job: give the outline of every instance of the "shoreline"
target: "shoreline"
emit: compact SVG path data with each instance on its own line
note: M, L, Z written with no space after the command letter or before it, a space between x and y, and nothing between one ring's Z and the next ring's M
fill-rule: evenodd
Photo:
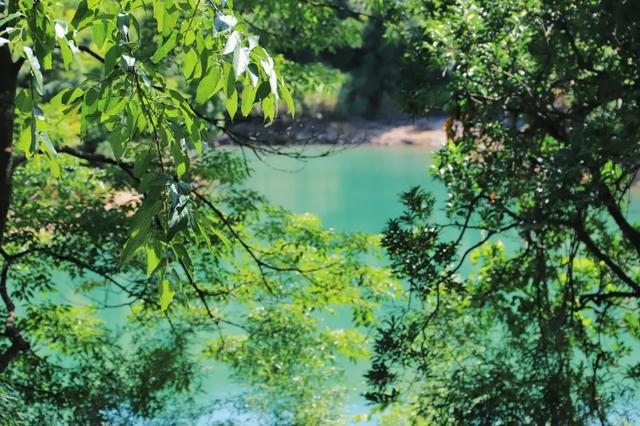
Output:
M252 120L237 122L229 127L231 131L248 140L274 146L313 145L326 145L355 146L359 145L378 146L398 146L421 147L436 151L446 144L446 136L443 129L444 117L438 116L413 120L407 119L376 120L353 119L348 121L330 120L319 118L306 118L293 121L286 121L282 120L266 125L264 123ZM226 134L214 139L214 143L221 145L232 145L234 141Z

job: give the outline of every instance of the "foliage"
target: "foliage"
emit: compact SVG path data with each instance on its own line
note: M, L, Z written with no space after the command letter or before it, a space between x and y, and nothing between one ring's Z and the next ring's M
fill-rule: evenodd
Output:
M413 36L415 52L437 60L449 80L449 144L438 153L433 173L446 184L450 194L446 204L447 224L434 221L435 200L416 188L405 195L406 214L389 222L383 242L393 260L395 270L409 281L413 299L412 308L390 319L379 331L370 379L370 399L383 405L402 400L415 406L421 418L441 424L604 424L637 418L632 409L637 405L637 329L633 326L638 320L640 229L629 221L627 198L638 170L637 40L640 9L634 2L493 1L408 1L397 27ZM468 258L474 252L477 272L469 276ZM504 249L502 240L515 241L517 248ZM419 111L430 106L419 102L413 101ZM418 389L413 397L407 388Z
M294 215L265 203L260 196L241 187L248 173L246 164L233 152L207 143L212 136L226 131L240 147L262 152L259 142L231 133L226 122L257 107L267 121L273 121L282 102L293 115L295 106L275 60L250 32L252 26L235 14L229 1L142 2L124 0L69 3L8 1L0 25L0 67L12 78L0 81L1 119L16 117L1 133L3 184L0 190L2 276L0 281L6 336L0 344L0 387L7 392L8 412L20 412L27 424L126 424L164 419L193 421L201 417L203 401L196 398L202 372L213 357L230 365L238 379L254 385L250 411L271 415L277 406L279 418L305 423L338 415L343 391L333 387L331 372L340 373L340 359L361 359L365 354L359 346L378 306L400 288L387 269L367 265L362 259L377 255L378 237L323 231L316 217ZM353 321L342 329L325 325L338 308L352 312ZM283 325L297 338L276 333ZM288 361L284 370L275 365L277 359Z

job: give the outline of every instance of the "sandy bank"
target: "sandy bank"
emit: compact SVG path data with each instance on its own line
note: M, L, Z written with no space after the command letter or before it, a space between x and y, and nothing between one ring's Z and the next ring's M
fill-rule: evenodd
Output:
M256 121L245 121L236 123L230 127L231 131L240 136L271 145L330 144L346 145L353 144L367 144L383 146L418 146L433 149L438 149L446 143L446 137L443 129L444 117L432 117L414 120L404 119L382 120L371 120L357 119L346 121L323 120L322 118L307 118L294 121L277 121L270 125L266 125ZM229 135L222 135L214 142L224 145L233 143Z

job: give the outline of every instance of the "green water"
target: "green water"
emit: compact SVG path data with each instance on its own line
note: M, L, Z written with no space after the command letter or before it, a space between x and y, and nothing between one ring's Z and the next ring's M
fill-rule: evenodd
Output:
M306 162L272 156L264 161L251 160L250 164L254 171L248 185L264 195L271 201L298 213L310 212L319 216L325 226L341 231L361 231L371 233L381 232L387 220L402 212L398 196L412 186L419 185L444 195L442 186L433 182L427 170L431 162L429 150L412 147L385 147L362 146L333 153L329 157L311 159ZM316 147L309 150L310 155L326 148Z
M413 186L419 185L433 193L440 202L446 200L447 196L445 188L429 176L428 169L432 161L430 151L414 147L381 147L363 146L345 150L324 158L313 159L306 162L276 157L271 157L261 161L250 159L249 166L254 171L246 186L259 192L272 202L297 213L309 212L319 216L325 227L342 231L381 232L387 220L400 214L403 210L398 196ZM202 373L203 385L196 399L203 402L233 398L247 390L247 386L233 380L227 367L217 363L208 365ZM366 369L366 363L346 364L346 370L341 384L352 389L345 401L345 414L354 415L367 411L367 407L360 394L365 388L362 376ZM634 189L628 213L634 219L640 218L640 204L636 201L640 193ZM221 420L233 416L230 411L223 408L214 415L201 419L203 425L214 419ZM470 234L463 242L463 247L477 241L477 235ZM310 148L309 153L319 153L324 147ZM508 246L515 247L519 243L515 241L504 241ZM348 323L348 318L337 318L338 322ZM110 312L112 318L123 313ZM444 215L437 220L444 221ZM253 423L248 419L246 424Z
M400 194L417 185L434 192L439 199L446 199L444 188L429 177L428 168L431 163L431 152L424 149L413 147L384 147L362 146L339 151L328 156L304 161L272 156L262 160L253 158L248 160L252 175L247 184L248 188L255 190L267 198L270 202L282 206L295 213L312 213L320 217L324 227L340 231L381 233L387 220L401 213ZM352 389L345 402L345 414L353 415L367 411L366 401L359 395L366 390L363 375L367 367L367 363L349 364L344 364L345 372L340 384ZM229 398L242 392L246 388L229 377L229 371L222 365L217 364L208 372L204 390L207 399ZM346 326L351 320L347 317L330 320L329 324ZM327 148L313 146L305 152L310 155L320 153ZM223 409L212 418L222 420L229 413Z
M432 162L432 152L416 147L385 147L364 146L337 153L329 157L310 160L305 163L288 159L270 158L265 161L254 160L250 162L253 173L248 186L266 196L269 201L283 206L296 213L313 213L320 217L325 227L330 227L340 231L360 231L370 233L381 233L388 219L395 217L403 211L398 195L414 186L419 185L436 196L442 206L447 198L447 192L442 184L433 180L428 170ZM362 375L366 370L366 362L355 365L348 365L343 380L352 390L346 401L345 412L352 415L367 411L366 403L359 394L366 389ZM640 187L636 186L630 193L625 213L633 221L640 221ZM522 243L515 233L499 236L508 248L516 249ZM461 242L462 251L479 240L480 234L470 231ZM444 213L435 211L435 220L445 222ZM472 267L468 263L460 270L464 274L471 272ZM634 351L640 350L634 342Z

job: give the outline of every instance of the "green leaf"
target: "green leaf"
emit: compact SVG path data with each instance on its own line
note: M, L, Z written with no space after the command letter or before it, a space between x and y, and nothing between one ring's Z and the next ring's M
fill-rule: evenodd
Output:
M160 264L163 258L163 251L160 242L156 239L152 238L146 246L147 270L147 275L151 275L156 269Z
M267 96L262 102L262 107L265 120L270 120L272 121L275 117L275 100L274 96Z
M258 102L262 102L263 100L271 95L270 87L269 83L265 81L266 82L263 82L257 87L255 99Z
M107 51L105 55L104 67L105 71L105 75L109 75L115 68L117 62L120 55L120 48L116 45L112 45Z
M171 246L178 259L185 268L187 273L192 280L194 276L194 267L191 259L186 248L181 244L175 244L175 243Z
M15 12L1 18L0 21L0 27L4 28L6 24L13 20L23 16L23 12Z
M67 38L58 38L57 41L60 48L61 54L63 59L63 63L64 67L68 70L73 60L73 54L69 46Z
M225 104L227 110L232 120L233 120L234 117L237 111L238 105L238 94L237 90L234 90L231 95L232 96L227 97Z
M57 152L52 142L47 133L43 132L40 132L39 135L42 142L42 146L43 146L45 151L49 156L50 158L54 158L57 156Z
M42 142L41 146L43 147L51 173L54 178L60 177L61 173L61 169L56 157L57 157L57 152L52 142L47 133L43 132L39 132L39 137Z
M178 20L180 17L180 10L176 7L176 3L172 0L165 0L165 5L164 28L162 33L165 37L175 31Z
M59 178L61 175L61 169L59 164L55 158L50 158L52 157L47 156L47 162L49 166L51 174L54 178Z
M220 76L220 70L216 67L212 67L204 78L199 82L196 92L196 103L203 103L209 100L219 89L218 84Z
M92 32L92 40L100 50L102 48L106 39L107 28L107 24L103 21L97 21L93 23Z
M28 45L23 47L26 57L26 58L29 63L33 77L35 78L35 87L39 94L44 94L43 81L43 77L41 73L41 68L38 59L34 54L32 49Z
M255 88L250 84L245 84L242 92L241 99L242 102L241 107L241 111L244 116L248 116L251 111L254 104L256 92L256 88Z
M21 89L15 99L15 104L19 111L23 113L27 114L32 111L33 105L31 97L26 89Z
M291 94L285 84L281 83L283 84L280 84L280 93L287 106L288 109L293 117L295 117L295 105L292 97Z
M80 99L80 97L84 95L84 91L80 88L76 86L73 90L69 90L62 92L61 93L61 100L62 104L67 105L76 101Z
M114 155L117 160L121 159L125 151L125 147L123 143L123 139L121 133L117 131L113 131L109 138L109 139Z
M148 197L143 204L133 217L133 224L134 228L139 229L145 230L149 228L153 219L162 209L162 200L155 200Z
M31 139L30 143L29 148L26 152L27 157L28 157L37 151L38 147L38 135L37 126L35 118L35 115L32 115L30 130L31 128Z
M224 90L225 96L229 97L236 89L236 81L233 68L228 64L224 63L224 82L225 80Z
M32 156L30 148L32 141L32 137L31 126L30 126L23 129L20 134L17 145L17 148L23 151L28 159Z
M157 23L158 32L162 34L164 30L165 20L165 15L166 11L164 3L161 1L155 0L157 1L153 1L153 15Z
M104 0L88 0L88 5L89 9L94 10L99 9L100 6L103 1Z
M211 253L213 253L213 246L212 248L208 232L212 233L228 248L232 248L232 243L224 233L218 229L216 223L205 216L201 216L197 225L203 238L208 246Z
M130 15L128 14L121 13L117 15L117 27L123 37L127 37L129 33L130 19Z
M83 116L89 115L97 111L98 105L98 92L93 88L84 93L82 111Z
M166 311L174 297L176 292L171 290L169 280L162 278L160 281L160 294L159 301L161 313L162 312Z
M146 229L135 229L131 234L124 247L121 256L121 263L123 264L129 261L137 251L145 245L148 238L148 234Z
M184 37L184 44L186 45L190 45L195 41L196 37L196 35L194 31L192 30L188 30L190 31L187 31Z
M92 13L89 9L86 0L84 0L79 3L77 7L76 12L70 24L78 31L82 29L91 21Z
M184 55L183 60L183 74L185 78L189 79L192 75L194 71L199 58L197 54L194 49L188 48Z
M165 57L169 51L170 51L175 47L177 38L177 32L173 32L160 48L159 47L151 58L152 62L157 63Z

